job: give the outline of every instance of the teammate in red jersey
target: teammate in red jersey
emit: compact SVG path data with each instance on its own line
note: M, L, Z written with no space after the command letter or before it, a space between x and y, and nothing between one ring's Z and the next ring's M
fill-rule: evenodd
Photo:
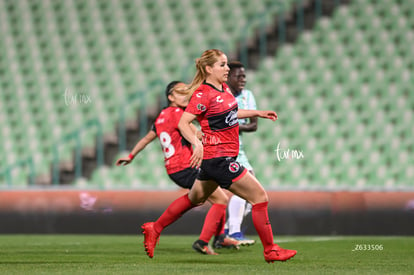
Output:
M268 195L257 179L236 161L239 149L239 135L238 118L259 117L277 120L277 114L272 111L246 110L238 110L237 102L225 82L227 81L229 69L226 55L219 50L213 49L204 52L201 57L196 60L196 74L187 91L191 98L190 102L180 120L178 127L185 139L191 143L194 148L193 154L190 159L191 167L200 166L201 171L189 193L174 201L163 214L170 216L173 222L191 208L205 202L209 195L220 187L225 188L252 204L252 215L253 223L264 247L264 257L266 262L284 261L296 255L296 251L282 248L274 243L272 229L268 216ZM145 239L144 241L147 254L151 254L161 233L152 226L153 223L145 223L142 227ZM191 128L192 121L197 118L200 124L203 135L203 143L198 139ZM200 246L208 245L201 240L196 241Z
M164 154L165 166L169 177L178 185L183 188L191 189L200 169L190 167L190 158L193 152L190 144L183 138L178 130L178 124L184 109L188 103L188 98L183 95L176 92L186 84L178 81L173 81L166 87L166 93L169 103L169 107L163 109L155 121L152 128L145 137L138 142L128 157L118 159L116 165L129 164L137 154L141 151L158 136ZM224 236L224 230L225 212L228 200L227 196L222 189L219 188L209 196L208 200L213 204L206 217L200 238L208 243L212 236L215 236L215 243L219 246L239 248L239 243L233 239ZM165 215L159 218L154 224L157 229L161 231L170 224L169 219L165 219ZM212 248L208 246L204 247L192 246L196 251L205 254L216 254ZM191 125L193 133L197 133L196 127Z

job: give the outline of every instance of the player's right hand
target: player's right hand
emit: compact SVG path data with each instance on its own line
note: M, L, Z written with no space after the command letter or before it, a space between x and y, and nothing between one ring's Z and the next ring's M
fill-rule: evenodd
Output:
M203 146L200 140L196 139L196 141L194 144L193 153L190 159L190 167L193 168L195 167L198 168L200 167L203 159Z

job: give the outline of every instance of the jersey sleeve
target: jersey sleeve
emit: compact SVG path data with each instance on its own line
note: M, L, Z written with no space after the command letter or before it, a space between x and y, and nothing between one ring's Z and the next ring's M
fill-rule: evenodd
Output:
M156 124L156 123L158 119L161 115L162 112L160 112L155 119L152 125L150 130L155 132L156 133L157 133Z
M153 123L150 130L155 132L156 133L157 133L155 123Z
M178 129L178 125L181 117L184 111L180 108L176 108L173 113L174 113L172 117L174 118L174 121L170 123L172 123L176 129Z
M247 101L247 109L252 110L257 110L256 102L253 94L250 90L246 91L248 92Z
M209 103L208 96L205 91L200 90L196 90L193 94L187 107L185 111L191 113L195 115L199 115L203 113L208 109L209 105Z

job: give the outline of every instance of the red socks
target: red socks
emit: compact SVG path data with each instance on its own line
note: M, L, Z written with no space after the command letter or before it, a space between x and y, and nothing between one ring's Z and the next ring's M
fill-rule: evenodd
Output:
M224 233L224 227L226 211L226 205L222 204L213 204L208 212L206 216L201 234L199 239L208 243L213 235L218 235ZM157 233L160 234L164 228L176 221L178 219L186 212L197 205L193 205L186 194L172 202L169 206L154 224L154 228Z
M216 236L220 236L220 235L224 234L225 230L224 230L226 219L226 214L227 206L226 206L219 226L217 226L216 231L214 235Z
M163 229L177 220L186 212L197 205L193 205L189 199L187 194L186 194L172 202L164 212L158 219L154 224L154 228L157 233L160 234Z
M258 203L252 206L252 217L253 223L263 245L265 252L272 249L274 242L272 229L268 215L268 202L261 203ZM213 204L206 216L203 228L199 239L208 243L213 235L218 235L224 231L224 226L226 211L226 205L220 204ZM172 202L169 206L154 224L154 228L157 233L161 233L163 229L181 217L185 212L198 205L193 205L186 194Z
M268 202L264 202L262 203L258 203L252 206L252 217L253 223L263 245L264 249L265 252L269 250L273 247L273 234L271 225L269 220L268 213Z
M227 206L223 204L213 204L207 214L204 223L199 239L207 243L209 242L212 236L222 232L224 233L224 225L225 221L226 209Z

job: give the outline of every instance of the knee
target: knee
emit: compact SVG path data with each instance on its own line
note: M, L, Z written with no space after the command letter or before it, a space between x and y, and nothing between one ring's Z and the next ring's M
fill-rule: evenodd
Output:
M265 190L263 188L260 192L256 192L258 193L254 196L254 200L250 202L250 203L254 205L255 204L259 203L268 202L269 200L268 196Z
M205 203L206 200L204 198L196 197L190 197L189 195L189 198L190 202L194 205L199 206Z
M188 196L190 200L193 205L201 206L200 205L204 204L209 197L200 193L194 193L190 192Z
M218 195L213 196L213 195L208 198L209 202L213 204L223 204L227 205L229 201L228 197L224 194L223 195L217 196Z
M269 200L267 193L264 189L261 195L262 199L262 202L268 202Z

